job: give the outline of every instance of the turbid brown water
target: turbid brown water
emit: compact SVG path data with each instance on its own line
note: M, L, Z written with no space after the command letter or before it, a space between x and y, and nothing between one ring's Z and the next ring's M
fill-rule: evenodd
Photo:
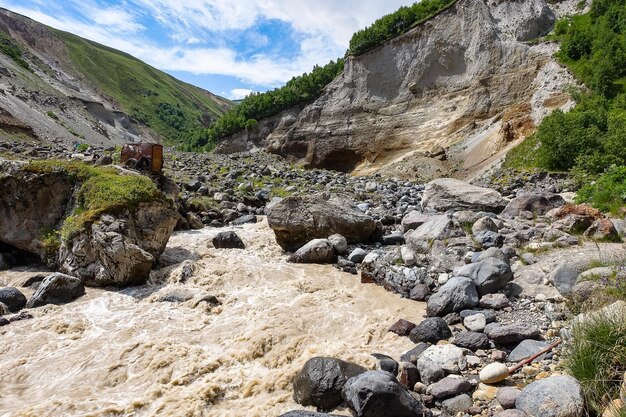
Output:
M275 241L267 222L236 229L248 247L244 250L218 250L206 245L218 231L214 229L178 233L171 238L166 255L186 262L154 272L151 285L120 291L88 289L85 297L65 306L49 306L33 310L34 319L15 323L0 329L0 416L274 416L299 407L292 399L291 381L307 360L314 356L331 356L353 361L371 368L376 367L371 353L389 354L396 357L413 346L409 340L387 332L388 327L401 317L419 323L424 313L424 305L398 297L377 286L360 284L359 277L339 272L333 266L289 264ZM158 298L174 290L192 291L194 298L184 303L157 302ZM23 277L10 271L0 274L0 285L14 284ZM197 300L208 294L216 295L223 304L216 307Z

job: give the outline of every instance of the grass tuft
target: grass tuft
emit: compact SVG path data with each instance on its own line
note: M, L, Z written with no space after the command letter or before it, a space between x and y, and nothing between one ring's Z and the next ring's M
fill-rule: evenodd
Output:
M619 397L619 392L626 368L626 314L603 314L597 313L586 320L574 325L572 342L566 347L565 366L567 371L579 381L584 395L590 408L600 415L610 402Z

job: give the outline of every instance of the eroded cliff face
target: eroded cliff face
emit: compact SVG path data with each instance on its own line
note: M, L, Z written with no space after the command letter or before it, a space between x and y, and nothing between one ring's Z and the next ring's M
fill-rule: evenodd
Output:
M455 172L466 176L489 163L506 148L527 135L553 109L571 105L566 89L574 80L552 57L559 45L544 43L533 45L526 42L548 33L556 20L555 11L543 0L510 1L461 0L451 8L409 32L366 54L347 59L345 72L330 84L318 100L305 108L296 116L284 117L263 144L268 150L302 162L311 167L322 167L365 174L383 170L388 174L425 180Z

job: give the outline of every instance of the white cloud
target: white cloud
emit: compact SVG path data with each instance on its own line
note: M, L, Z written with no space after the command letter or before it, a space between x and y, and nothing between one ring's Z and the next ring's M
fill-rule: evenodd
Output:
M117 6L102 6L94 0L69 0L77 6L73 12L57 7L54 14L36 6L27 9L20 0L0 0L0 5L49 25L127 52L162 70L182 71L198 75L219 75L232 76L250 84L269 87L275 87L304 72L310 71L315 64L323 64L344 54L353 32L366 26L379 17L404 5L411 4L414 0L319 0L315 2L304 0L127 0ZM290 24L297 33L301 49L295 58L289 59L279 55L274 56L259 54L244 58L237 51L225 47L226 42L220 40L254 27L259 21L277 19ZM167 30L166 36L173 41L174 46L166 46L151 38L140 21L147 16L152 17ZM264 34L246 34L249 48L264 46L270 41ZM211 48L201 39L213 40Z
M248 89L239 88L231 90L229 98L233 100L239 100L244 98L251 94L254 90Z

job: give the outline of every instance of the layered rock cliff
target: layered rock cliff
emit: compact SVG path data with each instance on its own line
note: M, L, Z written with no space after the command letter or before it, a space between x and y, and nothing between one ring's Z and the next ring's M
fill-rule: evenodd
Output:
M278 153L311 167L321 167L366 174L385 168L385 173L424 180L459 171L466 176L482 168L503 150L528 134L553 109L571 104L565 88L574 82L567 71L559 66L552 56L559 46L548 43L528 43L550 32L559 12L544 0L508 1L460 0L455 5L407 33L364 55L347 58L345 72L332 82L318 100L302 109L287 112L259 144L271 152ZM565 8L567 2L562 2L555 7Z

